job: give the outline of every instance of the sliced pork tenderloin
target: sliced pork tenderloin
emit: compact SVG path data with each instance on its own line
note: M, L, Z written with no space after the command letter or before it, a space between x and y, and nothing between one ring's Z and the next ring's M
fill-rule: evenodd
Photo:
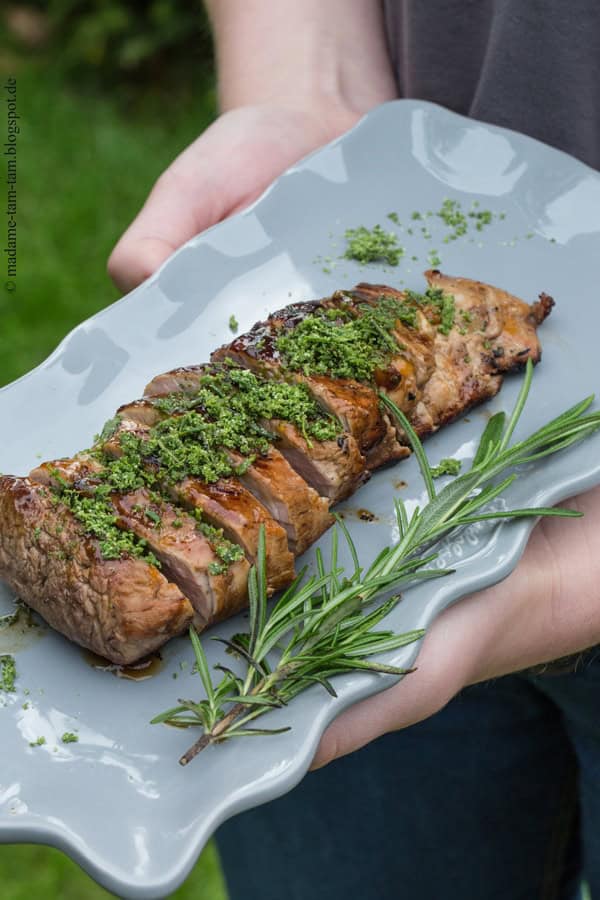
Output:
M275 439L275 445L299 475L321 495L336 503L348 497L367 481L369 476L365 460L354 437L340 428L340 433L335 439L321 440L302 433L297 426L283 418L261 418L260 423ZM228 373L230 367L188 366L157 377L145 388L144 396L151 400L182 396L189 404L201 386L203 376L216 368ZM140 410L139 404L132 404L118 412L131 417L149 418L146 410Z
M114 491L107 495L106 500L114 514L117 527L134 535L145 542L160 563L163 574L171 581L179 585L195 609L194 626L200 630L245 608L247 601L247 583L249 564L245 558L231 558L227 565L219 554L220 548L225 557L236 556L235 549L222 542L218 533L203 533L201 524L192 516L144 488L125 492ZM68 483L85 496L93 496L102 468L97 462L81 458L59 460L45 463L33 470L29 477L34 482L51 486Z
M252 463L248 464L246 458L236 451L228 451L227 455L240 483L249 490L286 531L290 551L297 556L304 552L333 522L327 499L321 496L301 478L279 451L272 447L264 453L257 453ZM143 436L145 426L130 418L134 409L144 409L144 417L148 419L150 402L138 401L119 410L120 423L113 435L104 446L108 452L117 453L119 433L133 433L137 436ZM162 414L156 409L157 422L161 420Z
M222 479L210 484L193 477L189 477L167 487L172 497L181 505L191 510L200 510L205 521L222 530L225 536L242 547L250 563L256 563L261 527L265 531L267 586L270 594L289 585L295 577L294 557L289 549L286 530L275 520L264 506L236 479Z
M288 545L288 531L272 512L272 508L263 503L235 477L219 479L210 484L193 475L179 481L161 483L161 490L189 509L198 509L204 513L208 523L224 530L226 536L243 547L250 562L256 561L261 524L265 528L267 579L270 593L288 584L294 577L294 555ZM103 449L109 457L118 458L122 455L121 436L130 434L143 441L148 435L150 427L122 414L111 436L104 441ZM135 405L138 410L145 410L144 415L157 415L158 411L147 401L139 401ZM155 468L159 460L147 460L149 468Z

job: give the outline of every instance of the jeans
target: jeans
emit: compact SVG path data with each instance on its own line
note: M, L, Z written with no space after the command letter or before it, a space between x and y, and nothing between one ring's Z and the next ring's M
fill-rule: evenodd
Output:
M600 898L600 647L583 655L574 671L520 673L465 689L442 711L422 723L391 734L307 777L290 794L225 823L216 836L232 900L347 900L348 896L365 900L572 900L578 896L582 876L587 881L593 900Z

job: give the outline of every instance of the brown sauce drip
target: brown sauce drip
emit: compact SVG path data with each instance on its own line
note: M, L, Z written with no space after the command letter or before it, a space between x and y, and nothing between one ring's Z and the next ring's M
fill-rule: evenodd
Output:
M404 489L408 486L407 482L403 480L398 480L394 482L394 488L398 490Z
M367 509L361 508L354 509L352 508L346 508L339 512L341 518L353 517L366 522L376 522L380 519L376 514Z
M12 612L0 615L0 653L13 653L27 646L45 633L45 627L34 620L33 611L19 601Z
M152 677L159 673L164 667L164 661L159 653L154 653L135 663L128 665L121 665L113 663L105 658L89 650L83 649L82 654L87 663L93 668L105 672L109 672L117 677L137 681L142 681Z

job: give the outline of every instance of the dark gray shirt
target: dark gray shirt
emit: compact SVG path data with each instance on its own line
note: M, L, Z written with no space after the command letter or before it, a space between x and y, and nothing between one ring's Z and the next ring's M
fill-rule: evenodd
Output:
M466 115L517 130L553 145L600 169L600 0L384 0L390 48L401 96L429 100Z

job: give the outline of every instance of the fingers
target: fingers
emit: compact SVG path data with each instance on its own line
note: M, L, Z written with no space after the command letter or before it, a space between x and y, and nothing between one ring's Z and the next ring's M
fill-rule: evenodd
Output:
M236 111L222 116L182 153L158 179L141 211L114 248L108 263L109 274L122 290L130 290L154 272L171 253L197 234L241 208L257 196L288 162L279 160L275 144L266 143L267 124L255 115Z
M348 709L335 720L324 733L311 767L318 768L390 731L410 726L437 712L466 685L494 678L586 649L599 641L597 570L589 561L598 557L600 526L600 487L565 503L570 507L582 510L587 515L577 520L543 519L533 531L521 562L507 579L483 591L466 597L443 612L429 629L416 662L417 670L395 686Z
M436 619L426 634L415 664L417 668L392 687L347 709L325 731L310 768L319 768L339 757L355 751L383 734L412 725L427 718L440 710L470 681L473 666L472 653L478 649L476 641L472 640L470 605L469 600L476 604L475 596L450 607Z
M124 236L115 248L109 258L107 267L110 276L121 291L127 293L155 272L175 248L165 239L146 237L142 236L137 239Z

